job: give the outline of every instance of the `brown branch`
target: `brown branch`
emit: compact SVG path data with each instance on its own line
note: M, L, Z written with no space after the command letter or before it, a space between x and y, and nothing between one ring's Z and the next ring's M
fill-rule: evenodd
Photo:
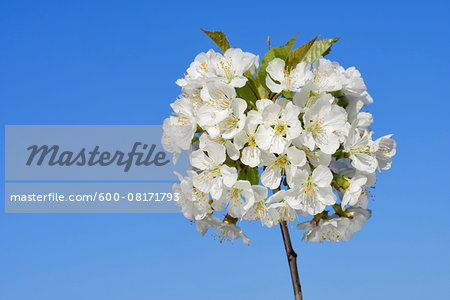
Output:
M281 221L280 226L283 238L291 276L294 292L295 300L303 300L297 265L297 255L292 246L290 238L289 232L286 221Z
M300 281L299 278L297 263L297 254L293 249L286 221L280 221L280 226L286 253L288 261L291 277L293 288L294 290L295 300L303 300ZM280 190L280 188L273 190L274 194Z
M281 95L282 95L281 91L280 93L272 93L271 98L269 95L269 99L273 100L273 101L277 100L277 98Z

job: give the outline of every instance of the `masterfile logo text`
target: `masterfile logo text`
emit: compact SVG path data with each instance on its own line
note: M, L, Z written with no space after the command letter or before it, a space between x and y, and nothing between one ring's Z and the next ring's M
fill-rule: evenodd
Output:
M186 154L180 157L176 165L172 164L172 155L164 151L161 144L162 126L154 125L7 125L5 131L5 212L178 212L178 195L172 191L172 185L178 181L177 173L183 174L189 165Z
M61 150L61 146L55 145L51 146L47 145L33 145L27 148L30 152L26 165L30 167L33 163L38 166L45 164L52 166L58 165L61 166L93 166L97 165L102 166L108 166L112 164L123 167L124 172L128 172L132 165L139 166L149 166L153 164L156 166L163 166L170 162L165 151L155 152L156 144L149 145L141 142L135 142L132 147L131 151L127 153L117 150L113 152L109 151L101 151L98 144L90 151L83 147L80 151Z

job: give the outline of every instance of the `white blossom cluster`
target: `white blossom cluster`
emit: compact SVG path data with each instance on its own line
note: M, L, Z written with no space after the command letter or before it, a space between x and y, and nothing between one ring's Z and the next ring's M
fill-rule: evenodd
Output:
M320 57L311 64L304 60L292 68L286 68L286 61L276 57L268 63L263 85L257 89L253 100L245 96L244 89L249 87L248 81L258 77L259 57L236 48L230 48L223 55L212 50L198 55L187 70L184 78L176 82L182 89L181 95L171 106L174 113L164 121L163 147L173 153L175 162L183 150L188 151L191 166L185 177L179 175L180 183L173 186L174 191L181 194L179 204L185 217L196 222L197 228L202 235L214 227L219 238L232 240L240 238L247 244L251 242L236 224L240 220L258 220L264 225L270 227L282 221L292 221L311 215L312 219L296 226L305 230L303 239L314 242L348 240L363 226L372 213L368 208L369 190L375 183L377 171L389 169L396 145L390 134L374 140L370 126L374 118L364 108L373 101L358 70L353 67L345 69L337 63ZM335 210L330 216L327 208Z

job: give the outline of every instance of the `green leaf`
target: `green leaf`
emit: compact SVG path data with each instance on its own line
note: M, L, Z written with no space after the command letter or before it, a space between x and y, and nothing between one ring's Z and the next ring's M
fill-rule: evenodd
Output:
M219 31L207 31L201 28L200 28L205 34L209 36L220 49L223 53L224 53L231 47L227 39L225 34Z
M340 98L339 97L337 104L342 107L345 108L349 105L349 100L344 96Z
M259 172L257 167L253 168L249 167L250 166L246 166L239 172L238 176L238 180L248 180L251 184L252 185L258 185L259 183Z
M302 62L306 57L308 53L308 52L315 42L316 40L319 36L316 36L315 38L289 53L289 54L286 61L285 69L288 70L292 69L296 67L298 63Z
M223 219L224 222L232 225L236 225L238 220L238 218L235 218L228 214L224 217L224 221Z
M237 93L238 97L243 99L248 103L246 104L253 106L254 108L257 99L255 95L250 86L251 83L248 81L244 86L240 88L236 88Z
M307 54L304 59L311 63L312 63L317 60L320 56L326 56L330 52L332 44L336 42L341 38L337 38L329 39L325 39L318 41L315 42L309 50Z
M267 74L266 69L269 63L275 58L279 58L283 60L286 60L295 42L298 35L297 33L297 35L288 41L285 45L275 48L270 49L265 55L262 60L261 63L258 73L258 77L257 75L258 80L261 84L263 86L267 89L266 83L265 82Z
M284 98L289 99L293 97L294 96L294 92L290 91L282 91L282 94Z
M256 98L256 100L261 99L261 95L259 90L260 84L253 76L249 70L247 70L244 74L244 76L248 79L247 83L251 89L254 94Z
M191 144L192 144L199 140L199 136L198 138L195 134L192 139Z
M253 168L248 168L247 172L248 176L247 175L248 179L252 185L258 185L259 183L259 172L257 167Z
M347 217L345 218L353 219L353 215L349 212L345 210L342 209L341 205L337 204L333 204L335 205L332 205L333 209L335 210L336 214L342 217Z

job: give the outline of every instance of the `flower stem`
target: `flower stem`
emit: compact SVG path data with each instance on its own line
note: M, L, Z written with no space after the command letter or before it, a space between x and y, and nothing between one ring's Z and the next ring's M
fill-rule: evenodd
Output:
M280 226L283 238L291 276L294 292L295 300L303 300L300 281L299 278L297 263L297 255L292 246L290 238L289 232L286 221L281 221Z

